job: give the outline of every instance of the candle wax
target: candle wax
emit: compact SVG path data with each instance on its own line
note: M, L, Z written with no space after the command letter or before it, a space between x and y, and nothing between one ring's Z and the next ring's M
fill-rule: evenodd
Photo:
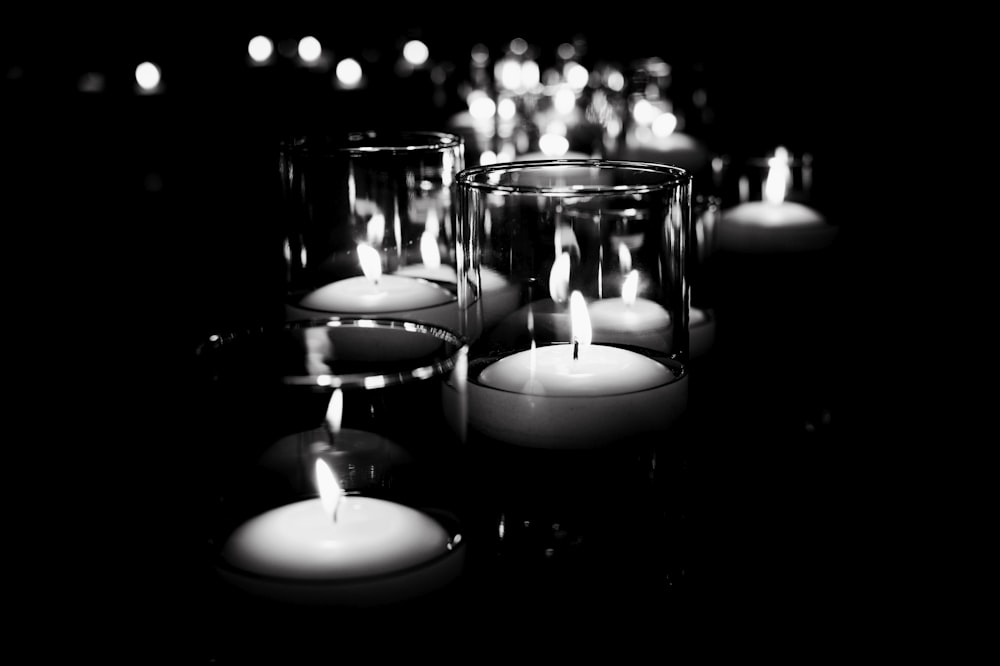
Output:
M631 351L603 345L582 345L579 351L579 358L573 359L573 344L558 344L520 352L505 357L483 370L478 381L485 386L522 393L557 396L597 396L641 391L670 382L674 377L664 366L654 360Z
M633 303L626 303L623 299L615 297L602 299L588 304L588 311L593 331L593 341L642 346L659 351L668 351L672 344L670 313L656 302L638 297Z
M263 576L298 579L343 580L391 573L419 565L447 553L449 546L449 536L444 527L429 516L410 507L371 497L343 496L333 521L318 498L301 501L271 510L244 523L231 536L222 553L224 559L234 567Z
M426 280L390 274L381 276L376 284L366 277L354 277L336 281L319 288L308 294L301 301L302 306L322 311L365 314L386 313L432 307L452 302L456 298L450 292Z
M819 249L830 244L835 233L835 228L827 224L824 218L815 210L797 202L789 201L776 202L764 201L754 201L742 203L722 212L717 229L718 243L721 248L738 251L757 252Z

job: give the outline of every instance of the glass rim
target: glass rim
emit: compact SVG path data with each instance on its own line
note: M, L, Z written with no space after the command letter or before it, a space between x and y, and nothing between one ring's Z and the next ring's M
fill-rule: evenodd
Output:
M289 151L300 154L343 154L348 155L407 154L419 152L428 152L435 153L462 147L465 141L460 135L450 132L423 130L359 130L345 132L338 134L304 134L288 141L286 146Z
M272 345L266 349L272 350L282 341L277 338L308 328L338 327L342 326L369 329L389 329L431 336L454 348L447 353L419 365L400 363L400 367L392 370L307 374L279 374L278 382L287 386L299 386L323 388L348 388L377 389L445 375L454 369L461 355L468 352L469 340L464 336L450 329L432 324L388 317L332 316L295 320L272 326L262 326L235 332L211 334L196 345L194 352L196 360L209 366L216 357L242 345Z
M691 183L692 179L691 173L680 167L660 163L596 158L559 159L496 163L465 168L456 175L455 182L458 187L467 187L485 191L532 195L628 194L653 192ZM657 182L605 185L600 184L555 186L547 185L503 184L476 180L494 173L539 171L559 167L568 167L593 168L659 174L665 177Z

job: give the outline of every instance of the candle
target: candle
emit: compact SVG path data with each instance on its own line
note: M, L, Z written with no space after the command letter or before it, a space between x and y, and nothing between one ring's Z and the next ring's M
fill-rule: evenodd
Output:
M220 553L225 566L219 570L225 578L252 593L296 603L350 605L372 605L410 598L443 585L457 574L462 559L461 550L455 550L460 537L451 537L442 524L422 512L410 507L378 498L344 495L327 463L321 459L316 461L316 476L320 497L300 501L274 509L248 520L231 534Z
M569 299L573 342L533 348L506 356L487 366L467 386L470 428L501 442L536 448L596 448L636 436L666 429L686 409L687 393L686 375L679 378L666 366L647 356L621 348L592 343L592 332L585 302L581 293L575 290Z
M393 441L377 433L353 428L342 428L343 390L337 387L332 393L328 405L325 424L321 427L312 428L281 437L263 453L259 461L260 467L294 483L294 490L309 491L304 473L320 457L330 465L344 490L362 490L368 487L388 486L396 469L412 462L410 454Z
M288 314L295 318L308 318L318 311L329 314L352 315L374 315L436 324L453 330L457 329L458 317L455 294L441 286L423 278L394 274L382 275L380 257L375 249L363 243L358 245L358 255L364 275L335 281L310 292L299 301L299 308L290 308Z
M625 134L622 158L630 160L655 162L673 165L682 168L691 173L703 173L711 163L711 153L702 143L690 135L676 130L677 117L669 111L655 112L655 107L646 100L641 99L633 113L651 113L652 117L647 119L649 123L644 123L637 119L635 123ZM640 109L649 109L645 112L640 112Z
M827 223L824 217L810 207L785 199L791 177L787 150L779 147L768 161L769 168L764 187L762 201L744 202L722 212L717 229L719 247L738 252L782 252L815 250L828 246L832 241L837 229Z
M504 316L516 308L518 300L518 289L497 272L487 267L480 267L479 281L481 297L483 323L483 327L491 327ZM426 279L451 285L457 285L457 274L454 267L441 264L435 227L434 231L424 231L421 240L421 254L422 262L401 267L395 274Z
M620 298L608 298L593 302L588 307L593 329L593 336L595 341L637 345L664 352L669 351L672 345L671 320L668 312L659 304L650 300L637 297L639 277L638 270L631 270L624 281Z

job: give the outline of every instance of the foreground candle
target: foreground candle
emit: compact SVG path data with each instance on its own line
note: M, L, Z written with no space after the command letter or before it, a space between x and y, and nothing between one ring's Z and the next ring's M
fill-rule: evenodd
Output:
M488 366L467 386L470 427L495 440L515 445L542 448L595 448L666 428L685 410L687 397L686 376L678 378L671 369L650 357L621 348L591 343L591 327L582 293L574 291L570 299L573 339L572 344L555 344L515 353Z
M290 602L371 605L409 598L443 585L456 575L461 562L451 557L457 542L437 520L411 507L372 497L344 496L329 466L322 460L316 460L316 474L320 497L297 502L271 510L248 521L235 530L226 543L221 554L228 568L221 570L229 579L251 592Z

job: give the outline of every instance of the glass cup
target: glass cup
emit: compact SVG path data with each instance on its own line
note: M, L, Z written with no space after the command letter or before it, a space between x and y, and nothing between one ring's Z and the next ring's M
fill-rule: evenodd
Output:
M679 454L680 428L687 405L689 341L689 287L686 273L691 253L690 177L683 169L659 164L598 160L560 160L495 164L461 171L456 182L467 311L470 346L467 382L462 385L467 411L465 445L484 473L480 506L493 510L492 528L499 553L513 561L511 584L534 578L522 568L556 560L570 562L567 595L582 572L613 554L639 563L662 555L663 523L657 509L676 487L665 480L678 470L668 462ZM636 542L623 543L621 534L635 535ZM619 578L606 591L618 589Z
M463 572L465 555L460 494L463 476L455 455L454 416L445 417L441 383L447 378L458 384L467 352L465 342L448 329L403 320L329 317L289 322L280 327L211 338L198 351L206 381L205 404L210 427L204 459L208 477L208 561L218 581L212 586L221 609L252 624L262 617L282 628L287 608L324 608L315 621L350 622L348 610L440 599Z
M311 134L286 143L281 156L286 220L284 250L286 269L286 321L329 315L401 318L457 330L456 267L456 240L451 190L455 174L464 167L464 142L459 136L447 133L415 131L391 132L364 131L332 136Z

